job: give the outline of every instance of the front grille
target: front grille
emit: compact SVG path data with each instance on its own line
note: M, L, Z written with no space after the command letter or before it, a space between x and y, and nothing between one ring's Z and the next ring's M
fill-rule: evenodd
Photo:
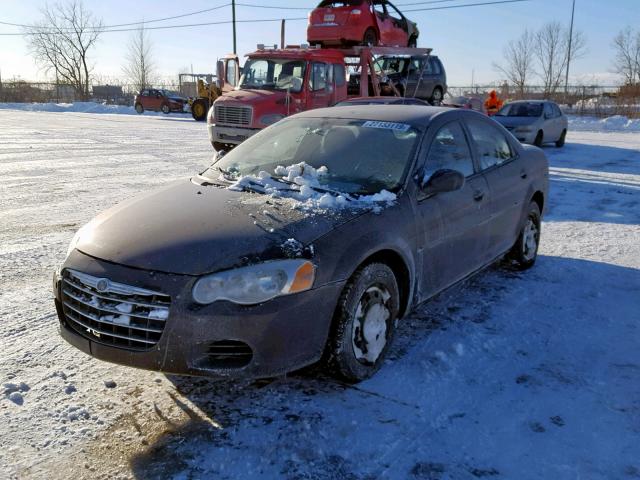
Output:
M252 108L244 106L236 106L220 104L221 105L215 105L215 123L225 125L236 125L247 126L251 125L252 119Z
M171 299L168 295L110 281L107 279L94 277L77 271L67 269L63 272L62 283L62 302L64 315L67 325L84 337L96 342L133 350L146 350L158 344L168 318Z
M253 357L253 352L249 345L244 342L229 340L215 342L210 344L208 349L207 356L209 366L213 368L241 368L247 366L251 361Z

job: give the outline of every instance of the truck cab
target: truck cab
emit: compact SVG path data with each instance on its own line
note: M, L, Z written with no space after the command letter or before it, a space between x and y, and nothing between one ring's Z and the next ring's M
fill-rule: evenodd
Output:
M260 130L286 117L306 110L331 106L347 98L347 88L345 58L343 51L330 49L304 48L267 49L261 46L257 51L248 55L237 86L234 90L218 98L210 110L207 118L210 141L216 150L227 150L242 142ZM225 72L228 67L223 65Z

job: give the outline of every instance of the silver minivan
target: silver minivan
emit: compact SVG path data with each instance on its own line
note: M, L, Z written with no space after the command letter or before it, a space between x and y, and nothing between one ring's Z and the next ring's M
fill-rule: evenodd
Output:
M523 100L507 103L493 118L506 128L521 142L535 145L539 147L546 143L555 143L556 147L564 147L568 125L567 119L556 103L549 101Z

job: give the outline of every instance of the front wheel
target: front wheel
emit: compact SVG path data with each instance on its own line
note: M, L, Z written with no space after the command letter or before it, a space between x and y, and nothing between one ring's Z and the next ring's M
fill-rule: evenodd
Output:
M543 144L543 140L544 136L543 131L538 131L533 144L538 147L541 148Z
M161 108L162 113L167 114L171 113L170 112L170 108L168 104L163 104Z
M566 128L562 133L559 139L555 142L555 146L558 148L562 148L565 144L567 131L566 132Z
M358 270L346 286L340 298L333 322L332 330L327 347L327 364L333 375L351 382L358 382L370 377L380 368L392 340L399 312L399 290L394 273L386 264L372 263Z
M197 121L202 121L206 120L207 112L209 108L208 101L204 99L198 99L193 102L191 109L193 118Z
M508 256L519 270L524 270L533 266L536 260L539 246L541 229L541 215L540 208L536 202L531 202L529 206L529 211L526 219L521 229L517 240L510 252Z

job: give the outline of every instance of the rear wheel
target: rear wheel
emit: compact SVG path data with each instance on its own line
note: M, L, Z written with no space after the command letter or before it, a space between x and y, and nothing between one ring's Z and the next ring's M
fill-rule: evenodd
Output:
M198 99L193 102L191 109L193 118L197 121L205 121L209 105L207 100L203 99Z
M409 38L408 43L408 48L417 48L417 38L414 36L413 36Z
M562 148L564 146L567 132L565 128L562 133L559 139L555 142L555 146L558 148Z
M214 142L211 142L214 149L214 150L218 151L229 150L229 149L226 144L219 142Z
M441 105L443 97L443 93L441 88L440 87L436 87L433 92L431 97L430 100L431 105L437 106Z
M327 365L334 375L351 382L361 381L373 375L381 366L392 340L399 312L399 291L396 279L392 271L386 264L372 263L358 270L346 286L340 298L327 347Z
M144 108L142 104L138 103L135 105L135 109L138 114L143 114L144 112Z
M372 28L368 28L365 32L363 39L363 45L368 46L377 46L378 44L378 36L376 31Z
M534 145L538 147L542 147L543 143L543 140L544 136L543 131L538 131L538 132L534 140Z
M537 258L541 229L541 215L540 208L536 202L531 202L529 206L529 211L524 224L521 229L517 240L508 255L517 268L522 270L527 269L533 266Z
M168 104L163 104L161 107L161 109L162 113L167 114L171 113L170 112L170 108Z

